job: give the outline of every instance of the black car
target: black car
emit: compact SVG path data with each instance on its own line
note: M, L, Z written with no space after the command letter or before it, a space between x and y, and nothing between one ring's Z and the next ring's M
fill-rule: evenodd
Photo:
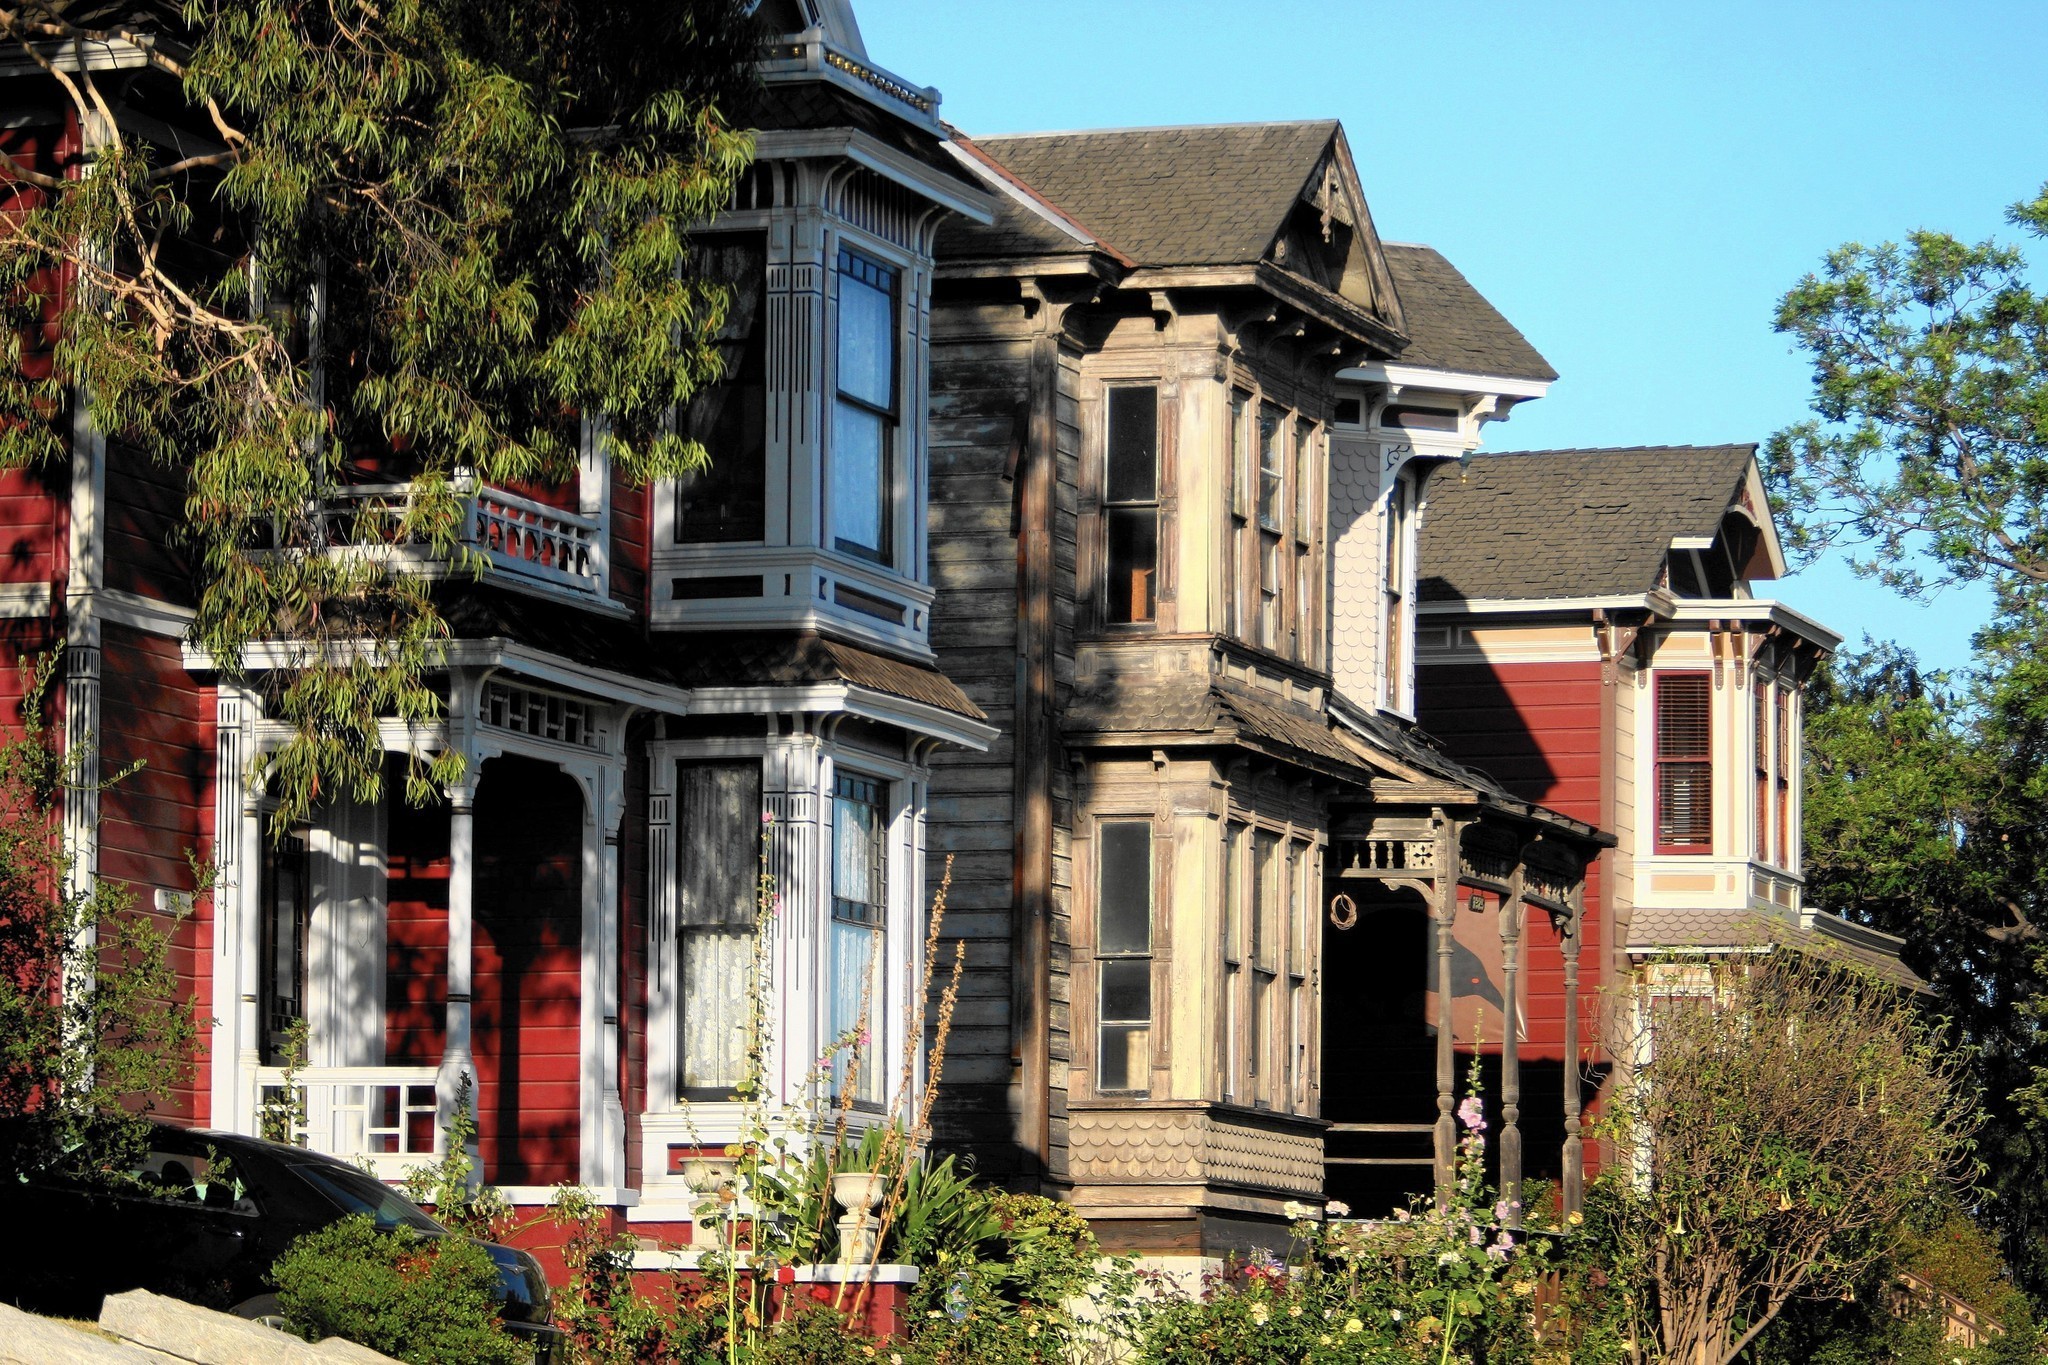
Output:
M340 1161L295 1147L232 1134L155 1124L131 1183L110 1187L42 1177L0 1186L0 1297L31 1311L95 1318L105 1295L140 1288L262 1320L275 1316L278 1303L267 1282L271 1266L296 1238L352 1215L367 1215L383 1230L408 1228L427 1236L453 1235L417 1205L372 1176ZM505 1327L534 1345L538 1363L553 1359L561 1334L550 1322L545 1273L530 1254L512 1247L482 1242L499 1270Z

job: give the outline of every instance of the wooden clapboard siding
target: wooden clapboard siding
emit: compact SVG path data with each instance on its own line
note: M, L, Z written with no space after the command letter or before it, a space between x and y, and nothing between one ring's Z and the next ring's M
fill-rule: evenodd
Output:
M107 445L103 510L105 537L104 582L107 587L157 600L189 605L193 600L191 560L180 542L186 487L183 475L116 441Z
M611 473L610 516L610 536L607 548L610 593L613 599L633 608L636 613L644 613L647 603L652 486L648 484L637 485L621 471L614 468Z
M928 866L934 886L950 853L954 867L945 937L962 945L966 967L946 1056L936 1120L942 1143L971 1153L988 1178L1013 1180L1031 1174L1020 1079L1019 993L1033 986L1021 977L1017 889L1021 835L1020 770L1032 757L1020 747L1020 690L1026 686L1018 534L1020 480L1033 396L1033 341L1019 325L1018 310L942 300L935 307L929 431L931 458L931 570L937 593L931 633L941 668L986 712L999 737L984 754L945 750L934 758L928 817ZM1050 505L1052 715L1062 710L1074 678L1075 495L1079 440L1074 363L1063 355L1055 368L1058 392L1050 413L1056 446ZM1047 1022L1052 1094L1046 1103L1051 1175L1063 1174L1065 1141L1064 1077L1072 1052L1066 1009L1071 859L1062 831L1070 825L1072 800L1066 766L1054 757L1040 767L1050 787L1053 828L1048 998L1038 1004Z
M183 667L178 641L109 624L104 627L99 739L103 778L126 774L100 792L97 872L130 896L127 913L148 916L170 935L169 963L197 1021L213 1013L211 963L214 907L204 900L188 914L160 915L154 899L158 889L189 894L195 889L190 856L210 857L214 820L213 789L215 759L213 689L194 680ZM157 1107L165 1117L203 1123L210 1117L207 1078L197 1066Z
M449 810L443 802L417 808L404 800L402 783L387 780L385 797L387 816L387 893L386 1060L391 1066L439 1064L445 1038L448 888Z

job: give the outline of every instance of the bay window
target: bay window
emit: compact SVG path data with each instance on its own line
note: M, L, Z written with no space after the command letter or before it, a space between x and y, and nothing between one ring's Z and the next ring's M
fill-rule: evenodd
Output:
M1107 579L1106 619L1113 624L1150 623L1156 615L1159 532L1158 424L1157 389L1151 385L1108 389L1105 453L1104 514Z
M1152 828L1146 820L1105 820L1097 826L1096 968L1097 972L1097 1090L1141 1096L1149 1090L1150 1063L1153 876Z
M713 762L678 763L675 780L678 827L689 837L677 866L677 1099L729 1100L748 1078L750 1035L761 850L761 767L757 761Z
M1284 493L1285 470L1280 434L1284 414L1275 405L1261 404L1258 421L1258 462L1256 509L1258 528L1258 645L1266 649L1279 650L1282 631L1283 553L1282 546L1286 508Z
M897 270L844 247L838 255L837 347L836 352L837 397L830 453L830 512L834 547L844 552L880 563L891 562L897 473L895 449L898 420Z
M834 1041L846 1040L834 1054L834 1095L844 1095L851 1077L852 1099L861 1106L879 1107L885 1099L884 1053L872 1043L883 1031L878 1025L885 1009L884 940L888 888L886 788L879 780L842 771L835 775L832 826L831 920L829 938L828 1026Z
M1660 672L1655 675L1654 720L1655 852L1699 855L1712 851L1712 797L1711 708L1713 695L1710 674L1703 672Z

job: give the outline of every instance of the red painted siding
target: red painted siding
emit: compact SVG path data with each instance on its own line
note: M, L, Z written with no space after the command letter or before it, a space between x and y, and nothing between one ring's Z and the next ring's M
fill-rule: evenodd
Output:
M610 582L612 598L634 608L636 613L643 612L647 604L652 487L647 485L636 486L619 471L613 470L611 493Z
M477 854L474 911L474 1052L477 1062L479 1135L488 1178L502 1185L546 1185L578 1178L581 964L584 801L581 786L553 765L520 758L498 758L485 763L476 806Z
M110 443L107 450L104 511L106 545L105 586L160 600L189 604L193 601L190 559L178 545L176 533L183 522L185 487L183 476L122 445Z
M213 943L213 906L204 903L182 919L155 916L155 890L192 891L193 877L187 855L212 856L214 757L214 689L197 682L183 669L178 641L110 624L103 629L100 744L103 777L109 778L139 764L100 794L99 875L126 888L133 898L132 913L152 915L171 932L171 964L199 1020L212 1015L211 951ZM208 1083L202 1069L158 1106L167 1116L197 1122L208 1121Z
M441 1061L445 1037L448 885L449 814L446 805L414 807L403 799L403 783L387 773L387 956L386 1001L387 1061L393 1065L435 1065Z

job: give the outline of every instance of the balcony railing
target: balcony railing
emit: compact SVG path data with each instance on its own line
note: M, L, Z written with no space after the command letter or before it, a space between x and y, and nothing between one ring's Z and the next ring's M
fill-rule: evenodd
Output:
M488 556L492 569L600 598L606 590L599 520L527 499L501 489L481 487L463 496L463 542ZM417 544L403 526L415 492L411 484L365 484L340 486L327 493L320 510L321 529L330 545L400 549Z
M280 1136L316 1151L348 1161L367 1160L380 1176L393 1178L435 1154L439 1145L435 1067L302 1068L289 1078L283 1068L261 1068L255 1075L257 1110L267 1134Z

